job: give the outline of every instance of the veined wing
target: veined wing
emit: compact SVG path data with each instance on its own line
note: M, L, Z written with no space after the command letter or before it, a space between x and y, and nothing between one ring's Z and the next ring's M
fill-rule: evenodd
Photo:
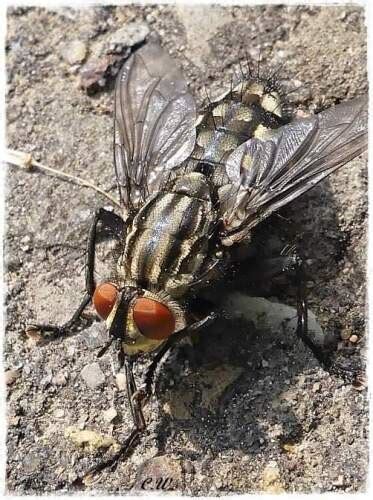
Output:
M114 118L114 155L116 175L120 193L121 202L128 211L135 210L144 203L148 196L157 191L169 176L171 169L185 160L192 152L195 141L196 108L194 99L188 91L187 84L176 64L158 44L148 44L129 58L123 66L117 78L115 91Z
M367 147L368 98L364 96L338 105L308 118L297 120L270 133L265 140L250 139L235 150L226 161L226 171L231 183L220 191L222 213L226 234L223 239L223 243L230 245L245 238L251 229L272 213L310 189L327 176L363 152Z

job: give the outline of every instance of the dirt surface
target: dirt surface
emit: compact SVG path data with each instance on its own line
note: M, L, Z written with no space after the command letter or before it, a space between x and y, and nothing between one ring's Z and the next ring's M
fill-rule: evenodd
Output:
M287 88L300 87L288 96L293 108L314 111L367 92L366 61L366 33L362 9L342 7L228 7L93 7L87 10L22 8L8 10L7 57L7 138L9 147L30 152L43 163L91 180L115 196L112 151L113 78L108 71L93 95L79 88L83 66L98 57L116 32L134 23L142 23L129 38L139 45L146 30L159 35L163 44L180 64L200 103L206 86L213 91L224 89L232 74L248 56L257 61L260 47L262 64L272 68L284 63L281 71ZM192 495L221 494L229 492L287 492L364 491L367 469L367 401L365 392L323 370L307 349L293 336L250 329L250 324L228 324L218 325L194 347L182 345L168 356L157 376L156 393L145 411L148 427L134 453L114 471L104 470L86 490L127 493L133 489L176 489ZM103 325L91 319L77 335L41 345L23 335L25 325L34 321L61 323L72 314L84 293L84 247L93 210L109 203L93 192L48 176L9 167L7 182L6 300L7 312L5 364L8 387L8 458L7 487L10 493L72 492L72 481L113 452L116 443L125 440L132 423L113 349L97 360L97 350L105 341ZM310 304L322 328L341 337L339 353L345 361L357 361L365 330L365 267L367 200L366 158L359 158L282 213L293 225L277 217L275 230L294 226L311 269ZM294 297L285 288L276 298L294 306ZM145 362L136 371L140 374Z

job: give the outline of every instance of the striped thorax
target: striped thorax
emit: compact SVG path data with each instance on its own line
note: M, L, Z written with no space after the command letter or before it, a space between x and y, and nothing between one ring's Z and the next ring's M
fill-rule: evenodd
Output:
M202 173L193 172L176 178L167 189L154 196L139 210L128 231L123 252L118 262L118 274L126 286L138 287L145 291L144 296L153 298L168 307L176 318L176 331L185 324L184 314L179 304L183 296L209 261L208 249L212 229L216 223L216 213L212 201L212 185ZM133 320L131 304L127 320L127 335L125 351L131 353L138 350L153 350L161 341L147 339L141 335Z

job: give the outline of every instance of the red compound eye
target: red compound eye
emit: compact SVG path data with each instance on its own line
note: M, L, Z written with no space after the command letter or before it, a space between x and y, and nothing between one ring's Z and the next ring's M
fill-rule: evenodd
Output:
M97 286L93 295L93 304L99 316L103 319L107 319L113 308L115 304L118 294L118 290L114 284L110 283L104 283Z
M149 298L141 297L136 300L133 309L133 318L136 325L140 331L145 337L156 340L161 340L170 336L175 331L175 318L169 309L163 304Z

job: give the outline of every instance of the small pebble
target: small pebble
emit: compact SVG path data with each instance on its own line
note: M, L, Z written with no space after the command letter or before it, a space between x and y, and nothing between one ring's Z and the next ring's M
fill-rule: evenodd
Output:
M344 479L343 475L339 475L337 479L333 481L333 485L336 486L343 486L344 484Z
M119 448L118 443L110 437L108 437L91 430L82 430L72 427L68 427L70 428L66 428L64 433L66 438L70 439L73 443L79 447L88 447L91 451L102 448L106 449L112 446L117 452Z
M262 490L268 493L275 494L286 492L283 484L281 476L280 469L276 461L270 461L265 467L262 476Z
M83 338L86 344L89 349L96 349L105 345L109 339L105 323L96 323L92 325L92 326L85 330Z
M146 24L133 22L128 24L122 28L116 31L111 37L107 48L108 52L113 53L121 53L125 48L131 47L140 43L145 40L145 39L149 33L149 28Z
M126 390L126 377L124 373L118 373L116 376L116 384L119 390L123 391Z
M79 419L77 423L77 427L79 430L83 430L85 427L86 423L88 419L89 418L87 414L83 414Z
M71 65L74 65L82 63L86 57L87 52L87 48L84 42L77 40L64 44L61 50L61 55L66 62Z
M28 235L24 236L21 240L22 245L23 244L27 244L30 243L31 239L32 238Z
M63 417L65 413L63 409L58 409L54 412L54 416L57 418L61 418Z
M30 375L30 374L32 370L30 366L31 365L25 365L23 369L24 374L26 375Z
M315 382L317 383L314 383L312 388L313 392L319 392L321 388L321 384L319 382Z
M59 386L63 386L66 385L67 381L67 379L64 373L62 372L58 372L52 379L52 384Z
M21 374L20 370L14 370L10 369L12 370L7 370L5 373L5 381L6 385L10 385L14 383L20 376Z
M352 343L356 343L358 340L358 336L354 334L350 336L349 341Z
M52 380L52 375L51 373L47 373L40 381L40 386L44 388L51 384Z
M295 453L297 450L297 445L296 445L292 443L283 443L282 447L285 452L290 453Z
M105 381L105 376L100 367L98 363L94 363L84 367L81 373L82 378L90 389L94 389L102 385Z
M109 68L115 64L120 56L113 55L111 56L104 56L98 59L97 58L89 60L80 70L80 87L88 91L92 92L96 91L101 87L105 86L106 82L105 76Z
M114 407L109 409L103 412L103 417L105 421L109 423L113 421L117 416L117 412Z

